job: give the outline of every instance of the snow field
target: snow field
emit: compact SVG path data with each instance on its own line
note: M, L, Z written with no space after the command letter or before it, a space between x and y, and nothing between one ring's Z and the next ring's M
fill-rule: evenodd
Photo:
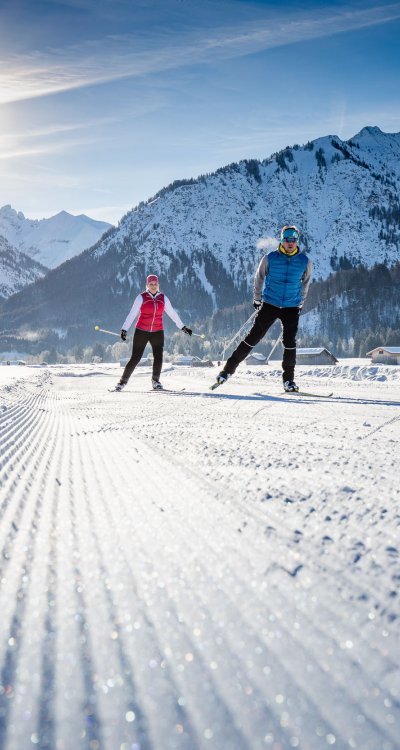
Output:
M218 370L166 367L161 380L169 391L157 394L150 390L150 372L141 368L122 393L108 393L121 371L113 366L55 366L45 370L7 367L0 385L0 541L1 545L0 694L0 748L18 750L36 746L50 750L244 750L335 749L398 750L400 725L398 487L398 450L400 410L400 367L361 368L354 364L340 371L336 368L298 368L297 381L312 392L335 393L330 400L283 395L277 369L242 367L226 385L212 393L207 389Z

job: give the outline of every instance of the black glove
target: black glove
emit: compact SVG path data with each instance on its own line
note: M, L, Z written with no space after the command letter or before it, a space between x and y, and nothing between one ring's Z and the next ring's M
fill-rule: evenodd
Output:
M183 326L181 330L185 333L189 335L190 336L192 336L192 329L188 328L187 326Z
M120 338L121 336L122 341L126 341L127 335L127 331L125 329L121 329Z
M262 302L261 300L253 300L253 306L257 311L261 308L263 303Z

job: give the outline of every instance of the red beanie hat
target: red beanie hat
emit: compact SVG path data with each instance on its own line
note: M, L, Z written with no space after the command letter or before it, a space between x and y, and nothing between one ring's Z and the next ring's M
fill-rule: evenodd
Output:
M154 282L158 284L159 284L159 280L156 274L151 274L147 276L146 282L146 286L150 285L149 284L149 283Z

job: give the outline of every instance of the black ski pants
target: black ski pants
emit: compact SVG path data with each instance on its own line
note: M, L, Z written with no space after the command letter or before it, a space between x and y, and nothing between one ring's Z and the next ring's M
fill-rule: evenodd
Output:
M153 367L152 376L155 380L159 381L163 360L164 336L164 330L151 332L136 328L134 333L132 355L125 368L120 382L127 383L132 373L142 357L144 351L147 343L150 343L153 353Z
M232 375L238 366L249 354L252 349L265 335L274 322L279 319L281 321L283 330L283 344L284 350L282 363L283 375L283 381L290 380L294 380L294 372L296 361L296 336L298 328L300 310L298 307L280 308L276 307L264 302L257 315L254 323L251 329L245 338L238 346L226 363L223 369L224 373Z

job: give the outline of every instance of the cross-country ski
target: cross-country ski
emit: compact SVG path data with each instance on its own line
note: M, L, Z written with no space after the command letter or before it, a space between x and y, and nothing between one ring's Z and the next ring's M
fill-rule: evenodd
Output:
M306 396L316 398L329 398L333 396L333 392L324 394L322 393L314 393L307 391L303 391L300 390L292 392L288 395L295 396ZM284 391L285 394L289 392L285 391Z

